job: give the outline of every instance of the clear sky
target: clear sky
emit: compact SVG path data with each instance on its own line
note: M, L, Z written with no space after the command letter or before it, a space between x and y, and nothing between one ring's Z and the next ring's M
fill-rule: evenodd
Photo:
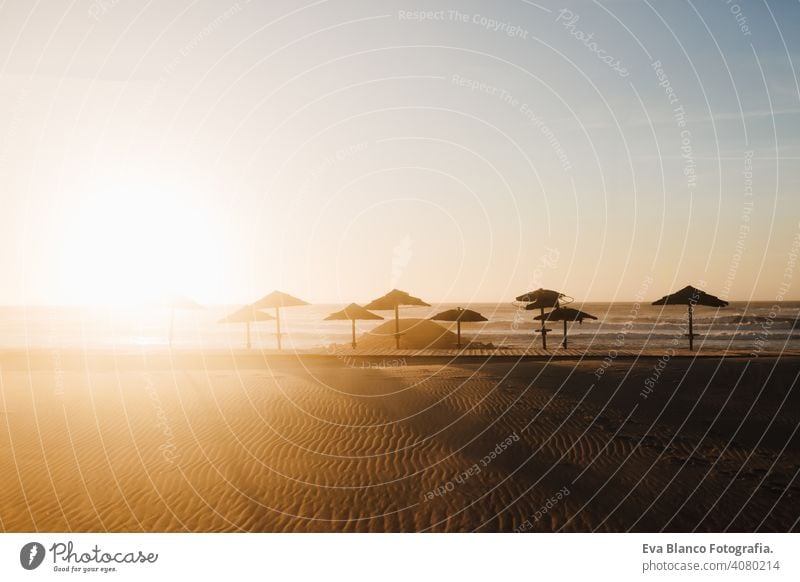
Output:
M644 283L650 300L691 283L732 300L800 298L800 268L790 264L800 231L800 37L800 2L612 0L585 2L354 1L278 2L83 0L5 0L0 6L0 304L137 302L176 292L206 303L249 302L276 288L315 302L364 302L396 286L431 301L502 301L539 286L561 290L580 300L632 300Z

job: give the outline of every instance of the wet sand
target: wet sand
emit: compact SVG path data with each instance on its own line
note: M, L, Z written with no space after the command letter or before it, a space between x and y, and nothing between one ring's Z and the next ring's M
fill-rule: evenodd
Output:
M791 357L672 359L659 369L657 359L617 359L607 367L600 359L543 361L488 358L447 358L227 357L198 354L116 356L109 353L0 354L0 527L5 531L583 531L797 531L800 514L800 391L797 384L800 359Z

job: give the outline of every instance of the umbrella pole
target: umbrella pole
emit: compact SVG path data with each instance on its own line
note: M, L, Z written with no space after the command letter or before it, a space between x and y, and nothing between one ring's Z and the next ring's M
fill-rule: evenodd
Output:
M281 344L281 335L280 318L280 314L279 307L276 306L275 309L277 336L277 347L279 351L282 349Z
M460 349L461 347L461 339L460 332L461 334L460 322L460 318L457 322L457 348Z
M396 342L396 349L400 350L400 338L399 315L399 306L395 304L395 326L396 332L395 336Z
M541 330L543 346L543 349L547 350L546 337L546 330L545 325L546 323L544 317L544 307L540 308L540 312L542 317L542 325Z
M689 331L689 347L690 351L693 351L693 309L691 303L688 306Z
M355 319L351 319L352 325L352 348L355 349L356 347L356 334L355 323Z
M567 321L566 318L563 322L564 335L563 342L563 347L567 349Z
M246 322L246 345L248 350L251 349L251 342L250 325L250 321Z

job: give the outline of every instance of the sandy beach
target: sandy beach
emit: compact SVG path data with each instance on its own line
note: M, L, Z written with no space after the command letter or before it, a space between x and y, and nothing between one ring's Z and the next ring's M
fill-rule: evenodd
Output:
M620 359L605 367L601 361L471 358L358 358L347 361L334 357L209 358L202 354L164 355L66 352L57 355L0 353L0 525L3 531L261 531L265 532L530 531L797 531L800 516L799 358L672 358L660 369L656 358Z

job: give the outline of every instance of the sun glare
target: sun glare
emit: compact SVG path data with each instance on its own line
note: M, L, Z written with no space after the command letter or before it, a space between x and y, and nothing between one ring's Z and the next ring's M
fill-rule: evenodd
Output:
M152 185L123 186L107 187L88 197L63 221L68 230L62 238L61 294L70 303L103 305L124 304L143 304L163 301L172 295L188 295L201 300L215 295L219 275L214 270L219 263L220 245L213 233L207 210L196 207L189 196Z

